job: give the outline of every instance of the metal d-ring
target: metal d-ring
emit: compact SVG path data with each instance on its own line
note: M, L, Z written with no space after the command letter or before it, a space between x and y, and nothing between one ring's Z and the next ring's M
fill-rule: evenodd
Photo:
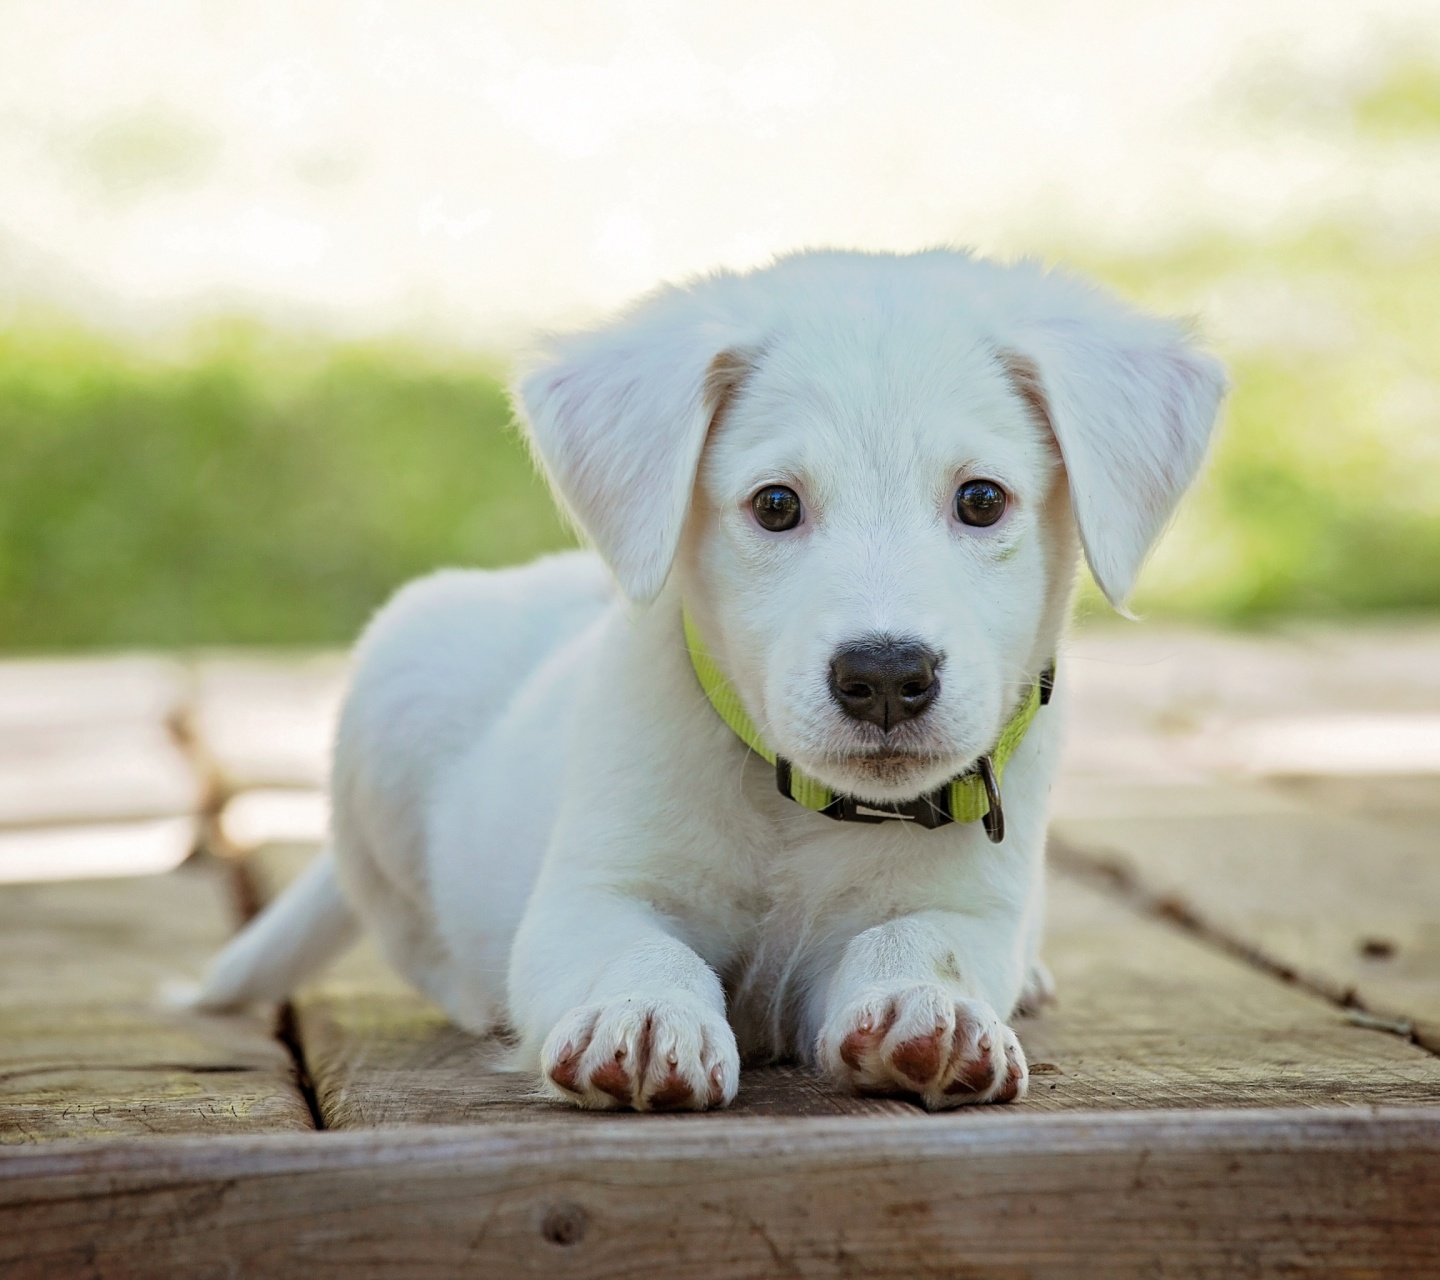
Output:
M990 756L981 756L977 764L977 770L985 788L988 802L987 812L982 816L982 822L987 836L991 842L997 844L1003 842L1005 834L1005 822L998 780Z

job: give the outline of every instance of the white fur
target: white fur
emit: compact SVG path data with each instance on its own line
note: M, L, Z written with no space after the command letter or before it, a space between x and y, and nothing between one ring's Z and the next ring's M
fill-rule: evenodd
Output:
M713 1106L734 1097L740 1059L798 1055L850 1087L906 1092L935 1107L1018 1096L1025 1086L1024 1054L1004 1022L1020 998L1046 992L1039 960L1046 798L1058 757L1066 673L1004 775L1007 839L991 846L979 826L841 825L778 796L772 772L719 720L694 679L681 635L682 600L770 746L831 787L876 802L910 800L982 756L1060 640L1080 541L1100 584L1118 604L1202 459L1224 386L1218 364L1187 346L1180 331L1058 274L940 251L907 257L803 253L752 275L721 275L657 294L600 331L554 342L519 384L535 447L565 506L598 548L503 572L444 573L405 588L366 632L339 734L334 768L334 866L346 899L396 967L466 1027L512 1026L522 1060L558 1095L585 1106ZM920 640L942 654L939 695L928 714L890 731L845 718L829 695L827 669L837 645L877 632ZM218 959L202 1001L219 1005L272 994L317 959L300 919L308 910L336 946L345 910L323 893L324 870L269 911ZM951 514L956 485L978 477L1002 481L1013 497L1006 517L989 530L960 525ZM807 511L799 529L770 534L751 518L749 496L771 482L795 487Z

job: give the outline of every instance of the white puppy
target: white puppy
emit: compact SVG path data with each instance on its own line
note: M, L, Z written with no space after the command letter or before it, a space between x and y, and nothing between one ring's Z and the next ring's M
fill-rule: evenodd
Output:
M585 1107L706 1108L734 1098L741 1060L800 1057L851 1089L909 1094L933 1108L1018 1098L1026 1086L1025 1057L1006 1020L1028 987L1039 988L1046 798L1058 759L1066 669L1045 695L1069 605L1079 544L1104 592L1118 605L1204 455L1225 383L1218 363L1188 346L1184 333L1061 275L937 250L908 257L808 252L749 275L724 274L657 293L603 329L557 340L518 384L535 449L565 507L596 548L507 572L444 572L403 589L364 636L335 748L331 852L217 958L200 999L210 1007L279 996L366 924L394 966L466 1028L512 1027L524 1059L557 1095Z

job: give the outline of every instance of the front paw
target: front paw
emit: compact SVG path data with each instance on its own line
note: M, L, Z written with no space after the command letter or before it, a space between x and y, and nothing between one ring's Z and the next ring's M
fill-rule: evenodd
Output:
M541 1053L544 1079L554 1094L586 1109L698 1110L727 1105L738 1089L739 1057L735 1037L727 1022L694 997L678 992L668 996L635 996L577 1008L565 1015L547 1037Z
M835 1078L858 1092L913 1095L931 1111L969 1104L1012 1101L1024 1096L1029 1078L1025 1058L1017 1038L986 1002L959 998L936 984L918 984L899 988L871 991L831 1019L819 1039L818 1057Z

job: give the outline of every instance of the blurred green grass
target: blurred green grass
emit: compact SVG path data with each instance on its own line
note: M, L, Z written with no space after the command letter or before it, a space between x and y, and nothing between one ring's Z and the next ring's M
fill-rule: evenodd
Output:
M1229 367L1234 386L1210 464L1145 573L1136 602L1137 611L1251 626L1286 617L1432 611L1440 607L1440 303L1440 235L1404 236L1370 229L1326 226L1261 243L1215 238L1163 255L1082 264L1142 303L1175 313L1197 315Z
M442 565L512 563L570 542L511 423L498 365L394 344L347 345L296 341L238 325L216 331L181 356L150 355L61 326L26 325L0 334L0 646L11 652L103 647L345 643L400 581ZM1440 236L1398 238L1331 226L1263 242L1212 238L1148 257L1069 259L1147 306L1200 316L1232 370L1234 390L1211 465L1142 579L1138 612L1252 627L1291 617L1440 609L1440 242ZM1093 588L1081 600L1084 614L1104 612Z
M444 564L508 564L569 542L511 424L498 365L403 344L306 341L239 324L210 328L178 354L160 355L87 334L71 324L30 320L0 328L0 649L12 652L98 647L345 643L400 581ZM1104 256L1059 244L1056 259L1100 277L1144 306L1193 316L1232 370L1234 390L1212 462L1145 574L1135 606L1140 613L1252 626L1290 618L1440 609L1440 224L1440 69L1403 46L1364 83L1331 83L1282 63L1261 67L1253 84L1227 87L1225 108L1245 129L1298 131L1357 172L1390 173L1390 195L1315 214L1309 226L1247 236L1202 235L1160 251ZM105 146L142 149L153 166L192 158L193 140L160 138L143 118ZM1082 614L1105 611L1093 587L1081 595ZM1396 176L1422 198L1394 202Z
M283 340L241 327L213 336L182 358L160 359L55 325L28 325L0 335L0 646L11 652L100 647L344 643L400 581L444 564L496 565L521 560L568 542L543 485L535 478L493 367L390 345L327 345Z
M1359 81L1319 79L1281 63L1260 68L1250 93L1238 92L1232 118L1249 130L1295 130L1373 189L1284 234L1203 237L1170 251L1115 260L1077 260L1139 301L1172 312L1195 314L1230 365L1234 386L1224 428L1208 469L1154 558L1135 603L1139 612L1252 625L1290 617L1429 612L1440 608L1440 218L1440 67L1400 41ZM1094 613L1099 598L1091 590L1081 607Z
M347 344L280 336L251 325L213 326L170 355L99 338L67 323L30 321L0 329L0 649L11 652L107 647L346 643L399 582L442 565L512 563L570 543L511 423L499 364L399 343ZM1146 571L1135 605L1139 613L1255 627L1292 617L1440 610L1440 230L1434 219L1395 217L1376 206L1282 233L1199 237L1161 251L1107 257L1064 246L1056 258L1099 277L1146 307L1192 316L1232 371L1234 389L1211 464ZM1415 172L1440 174L1440 69L1402 59L1383 77L1345 92L1272 76L1246 110L1282 112L1291 124L1346 143L1357 156L1431 159ZM1086 589L1081 614L1106 612L1097 592Z

